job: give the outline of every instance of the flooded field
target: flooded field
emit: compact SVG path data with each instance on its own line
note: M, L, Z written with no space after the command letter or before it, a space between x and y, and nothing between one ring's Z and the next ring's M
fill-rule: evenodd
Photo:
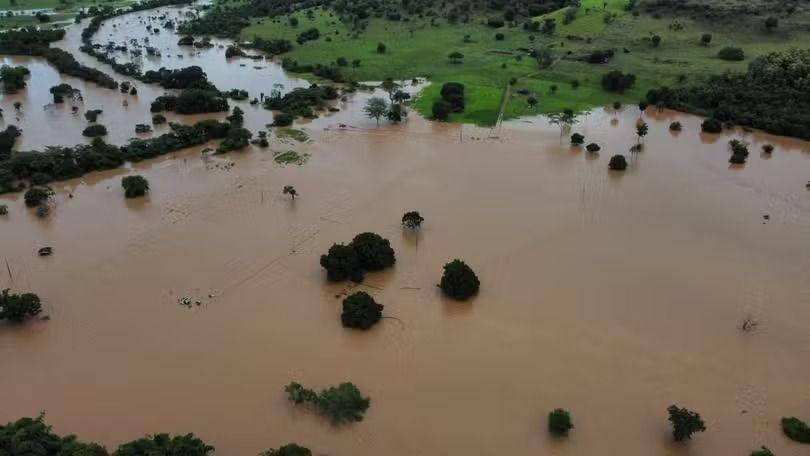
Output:
M312 138L303 144L274 138L268 151L252 148L212 158L196 148L126 168L53 184L56 203L50 219L42 220L24 206L21 194L0 195L10 214L0 220L0 252L11 274L0 274L0 287L39 293L50 319L19 327L0 326L0 423L44 411L56 430L112 447L150 432L195 433L224 455L250 455L291 441L306 445L319 455L372 455L687 454L695 456L742 455L765 444L780 456L807 453L780 434L781 416L810 416L810 190L810 143L754 133L700 134L700 118L669 112L644 114L650 128L643 151L631 154L639 110L593 111L573 127L603 148L597 155L569 145L557 127L535 118L511 121L496 129L432 123L413 114L405 124L379 127L362 116L363 92L337 105L342 111L299 126ZM41 109L50 99L48 88L61 80L82 89L86 108L102 107L112 143L134 136L134 124L149 120L149 102L163 90L140 83L135 98L63 77L42 61L4 58L32 69L27 90L0 100L6 123L14 123L13 101L22 101L20 150L80 142L84 119L66 107ZM334 242L345 242L364 230L388 237L398 256L394 269L369 275L363 285L327 283L317 260ZM337 428L308 409L291 407L282 389L291 380L319 388L351 380L372 400L364 422ZM159 66L202 65L217 86L268 92L276 82L291 88L299 79L276 79L276 71L227 62L218 47ZM386 320L367 333L347 330L340 326L340 302L348 290L365 290L385 306ZM436 286L444 263L461 257L475 269L482 282L480 295L463 304L442 298ZM665 408L673 403L700 411L709 429L686 445L672 444ZM547 437L546 414L557 406L571 410L575 427L567 441ZM134 171L149 179L152 194L138 200L124 200L119 178ZM753 153L745 166L729 167L728 139L744 137ZM256 131L272 120L270 112L243 104L247 128ZM418 234L404 233L399 222L406 210L419 210L427 220ZM291 149L310 155L302 166L276 164L272 152ZM607 161L615 152L627 155L630 165L625 173L608 172ZM79 27L71 27L65 42L78 60L95 62L77 52ZM280 194L283 185L294 185L301 195L294 202ZM739 330L745 318L759 323L753 332ZM36 257L38 247L53 246L53 257ZM765 142L776 146L772 156L758 153ZM177 304L184 296L201 303L190 308ZM676 119L685 127L676 135L667 128ZM115 19L130 23L155 11ZM177 42L165 29L156 39Z

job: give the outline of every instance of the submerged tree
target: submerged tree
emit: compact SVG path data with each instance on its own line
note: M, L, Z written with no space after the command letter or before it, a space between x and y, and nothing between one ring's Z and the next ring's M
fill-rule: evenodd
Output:
M132 175L122 178L121 183L125 193L125 198L134 198L144 196L149 190L149 183L142 175Z
M40 298L36 294L32 293L15 294L10 292L10 289L4 289L0 294L0 320L5 320L14 323L21 323L39 314L42 311Z
M289 399L295 404L309 404L313 406L322 414L328 417L337 424L361 421L370 404L370 399L363 396L357 387L353 384L348 382L323 390L318 394L296 382L292 382L285 387Z
M625 157L620 154L612 156L609 162L609 170L625 170L627 167L627 162Z
M376 120L377 126L379 126L380 120L386 113L388 109L388 104L383 98L377 97L371 97L366 103L364 107L364 111L368 117Z
M697 432L704 432L706 429L705 425L699 414L684 408L680 408L675 405L671 405L667 409L669 416L668 420L670 421L673 427L672 435L675 441L681 441L691 439L692 435Z
M649 130L648 125L646 122L642 122L637 125L636 129L637 137L637 145L640 145L643 137L647 135Z
M548 418L548 429L550 433L558 437L567 436L570 430L574 428L569 412L565 410L558 408L549 413Z
M405 227L411 229L416 229L420 227L424 219L418 211L410 211L403 214L401 223Z
M480 285L480 281L472 269L466 263L458 259L456 259L444 266L444 271L439 286L446 296L459 300L464 300L478 293Z
M191 433L184 435L177 435L173 437L166 433L163 433L141 438L121 445L113 456L207 456L212 455L214 451L214 447L207 444L195 436Z
M781 419L781 426L784 434L791 440L802 443L810 443L810 426L801 420L795 417L786 417Z
M358 282L362 281L363 275L358 256L356 251L352 245L335 244L328 250L327 254L322 255L320 259L320 264L327 272L327 279L331 281L340 281L348 279Z
M259 454L259 456L312 456L312 452L307 448L294 443L290 443L282 446L277 449L269 449Z
M570 128L574 124L577 122L575 114L572 109L566 108L560 113L554 113L549 115L549 123L558 125L560 129L560 137L562 137L566 129Z
M381 319L384 306L376 302L368 293L360 291L348 296L343 302L343 308L341 316L341 322L344 327L365 330L369 329Z
M573 133L571 136L571 143L572 145L576 145L578 146L583 144L584 142L585 137L581 134L577 133Z
M30 188L25 192L24 197L25 205L30 208L36 207L45 204L47 204L54 193L53 190L46 186L35 186Z

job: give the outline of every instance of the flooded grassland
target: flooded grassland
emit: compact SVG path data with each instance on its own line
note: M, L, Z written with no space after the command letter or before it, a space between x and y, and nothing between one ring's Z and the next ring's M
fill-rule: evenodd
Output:
M0 274L0 286L39 293L51 320L0 329L1 422L45 411L55 430L113 446L149 432L195 433L225 455L245 455L293 441L329 455L650 454L733 455L766 445L779 455L799 455L806 450L782 437L777 421L783 416L810 416L810 241L810 143L754 133L700 134L699 118L669 112L644 114L651 127L642 151L632 154L638 110L593 111L573 127L603 148L597 155L569 145L557 128L537 119L511 121L496 130L428 122L413 114L406 124L379 127L362 116L363 93L338 104L342 111L301 126L312 139L302 143L274 138L268 151L255 148L220 156L201 154L201 147L111 171L53 184L57 204L45 221L23 206L21 194L0 196L10 213L0 221L0 251L12 274ZM15 97L25 100L20 150L80 142L84 119L73 119L70 109L40 110L54 81L67 80L41 61L13 59L32 69L28 90L0 102L10 123ZM390 239L398 258L393 270L369 274L364 284L327 283L317 258L335 242L344 242L361 231L374 231ZM365 420L349 427L334 427L311 411L290 406L282 390L292 380L319 387L351 380L372 398ZM149 103L162 90L140 83L135 97L79 83L87 105L99 105L114 144L134 135L133 126L149 119ZM367 333L340 327L341 298L350 290L366 290L385 306L386 320ZM446 301L436 287L443 263L461 257L475 269L482 282L480 294L469 302ZM270 90L275 81L266 73L220 57L202 66L220 89ZM709 429L684 446L671 443L665 408L673 403L700 411ZM547 437L545 415L556 406L570 409L576 427L568 440ZM150 180L149 197L125 201L119 178L135 171ZM729 168L728 140L744 136L752 152L746 166ZM406 210L419 210L427 220L418 234L404 233L398 221ZM244 105L247 128L255 131L271 121L270 112ZM310 155L302 166L276 164L272 151L290 149ZM228 78L228 66L256 72L254 87ZM627 155L630 165L624 173L607 171L607 161L615 152ZM280 194L283 185L294 185L301 195L294 202ZM739 330L746 317L759 322L754 332ZM54 256L36 257L37 248L52 245ZM201 303L190 308L177 304L184 296ZM682 133L667 130L673 119L684 124ZM772 155L759 155L763 143L775 144ZM65 41L79 38L72 26Z

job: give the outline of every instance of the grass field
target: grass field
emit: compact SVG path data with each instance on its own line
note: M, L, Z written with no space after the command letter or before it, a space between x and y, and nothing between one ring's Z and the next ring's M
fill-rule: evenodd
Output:
M505 105L504 118L559 111L565 108L581 110L618 101L637 103L649 88L666 85L688 84L708 74L743 69L751 58L771 51L810 45L810 33L797 31L768 33L758 30L722 30L688 19L678 19L680 30L671 30L672 18L657 19L645 14L636 17L624 10L625 0L608 0L605 8L602 0L583 0L576 19L568 25L562 25L564 9L547 15L557 19L557 29L551 37L534 32L535 42L529 40L530 33L520 27L493 29L483 24L484 16L468 23L452 25L437 19L438 26L431 26L428 21L393 22L381 19L372 19L367 29L356 36L329 11L315 10L311 19L303 12L295 13L300 24L294 29L286 19L259 19L251 26L243 30L242 38L287 38L294 42L298 33L310 27L317 27L321 33L320 39L297 46L287 56L301 63L328 64L342 56L349 60L361 59L360 68L346 67L347 74L359 81L378 81L388 77L403 79L419 76L427 76L434 82L413 104L420 112L428 114L443 82L453 81L465 83L467 104L465 112L454 115L451 120L487 125L496 122L508 81L517 78ZM637 75L637 86L623 94L607 93L600 86L601 76L614 68ZM568 51L575 53L608 48L617 49L616 56L605 66L562 59ZM526 49L546 46L555 53L555 61L550 68L540 70L534 59L526 55ZM725 62L716 57L717 50L726 45L740 46L747 52L744 62ZM464 54L463 63L452 63L447 57L453 50ZM699 37L706 32L714 35L710 46L700 46ZM653 33L662 37L660 46L652 47L649 38ZM531 94L539 100L538 107L530 108L526 100ZM568 34L590 38L592 42L567 40ZM378 42L385 42L387 49L383 55L376 52ZM603 20L607 12L616 15L609 25ZM499 32L506 36L499 42L493 37ZM576 79L581 85L573 89L571 82Z
M116 7L130 4L135 0L68 0L64 1L56 0L17 0L12 4L11 0L0 0L0 11L18 11L16 15L12 16L0 15L0 30L26 26L38 26L46 28L63 26L65 22L71 22L81 8L96 5L111 5ZM48 23L41 23L33 14L21 14L21 10L35 10L38 9L54 9L53 13L49 14L52 20Z

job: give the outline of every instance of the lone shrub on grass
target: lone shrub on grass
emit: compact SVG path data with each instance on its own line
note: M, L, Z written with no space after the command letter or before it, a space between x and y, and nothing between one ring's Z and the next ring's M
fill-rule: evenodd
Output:
M791 417L789 418L782 418L781 425L783 432L788 438L794 441L802 443L810 443L810 427L803 421L795 417Z
M558 437L562 437L567 436L569 431L574 428L569 412L558 408L549 413L548 418L548 429L550 433Z
M480 281L472 269L464 262L458 259L456 259L444 266L444 271L439 286L446 295L454 299L461 300L465 300L474 295L479 291Z
M376 302L368 293L360 291L348 296L343 302L343 310L341 316L341 322L344 327L364 330L368 330L381 319L384 306Z
M143 177L139 175L134 175L123 177L121 183L124 190L126 198L134 198L144 196L149 190L149 185L147 180Z
M335 423L357 422L362 421L364 415L370 404L370 399L362 396L361 392L354 384L346 382L336 387L331 387L316 394L313 390L303 387L300 383L293 382L284 387L289 399L295 404L307 403L313 406L322 414L328 417Z
M685 408L679 408L675 405L671 405L667 409L669 416L668 420L670 421L673 427L672 435L675 441L681 441L691 439L692 435L697 432L704 432L706 429L705 425L698 412L691 411Z
M12 323L21 323L37 315L41 312L41 302L39 297L35 294L31 293L15 294L10 292L10 289L4 289L0 295L0 320L6 320Z

